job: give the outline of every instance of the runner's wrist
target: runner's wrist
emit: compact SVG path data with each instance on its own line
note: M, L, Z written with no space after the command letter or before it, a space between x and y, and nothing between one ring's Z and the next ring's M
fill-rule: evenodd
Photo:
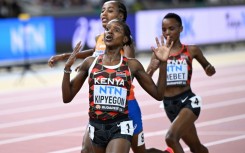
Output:
M63 60L65 60L66 56L66 54L65 53L61 54L62 61Z
M209 64L205 67L205 71L207 71L209 67L213 67L211 66L213 65Z
M64 69L64 73L69 74L72 72L71 68L69 67L65 67Z

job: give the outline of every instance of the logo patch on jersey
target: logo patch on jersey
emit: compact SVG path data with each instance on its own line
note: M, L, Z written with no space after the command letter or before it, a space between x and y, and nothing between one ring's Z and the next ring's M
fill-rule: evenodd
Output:
M95 75L96 75L101 73L105 71L98 71L93 73Z
M101 106L100 105L96 105L95 108L97 109L101 109Z
M126 77L126 73L124 72L116 72L116 76L119 77Z
M188 59L188 56L183 54L182 56L181 54L181 59Z

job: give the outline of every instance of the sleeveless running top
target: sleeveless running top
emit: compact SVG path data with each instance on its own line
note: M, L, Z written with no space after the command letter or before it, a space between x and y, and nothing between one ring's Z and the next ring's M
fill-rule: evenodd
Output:
M113 119L113 118L128 115L128 99L132 82L131 75L128 65L128 58L121 56L121 60L119 64L114 66L106 66L102 65L102 61L103 55L99 55L94 61L89 70L89 77L88 81L89 85L89 115L91 119L99 120L103 121Z
M170 55L167 62L167 86L183 86L190 85L192 74L192 59L189 52L188 48L186 45L182 45L182 49L177 53L174 54L170 54Z
M103 33L99 35L97 39L96 44L95 50L92 56L96 57L100 55L104 54L106 47L105 43L104 42L104 33ZM129 98L129 100L134 100L135 98L134 94L134 90L135 86L133 85L132 84ZM121 54L124 55L124 51L122 50L121 49Z
M104 45L104 39L103 41L104 37L104 33L102 33L102 34L98 36L96 43L95 50L92 56L96 57L97 56L104 54L106 47L105 43Z

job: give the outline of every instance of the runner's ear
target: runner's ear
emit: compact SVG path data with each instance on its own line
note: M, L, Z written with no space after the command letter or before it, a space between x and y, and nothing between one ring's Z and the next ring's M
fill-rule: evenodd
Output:
M123 21L124 16L123 15L121 12L118 17L119 20Z
M183 30L183 26L180 26L180 34Z
M127 36L124 36L123 43L124 45L129 41Z

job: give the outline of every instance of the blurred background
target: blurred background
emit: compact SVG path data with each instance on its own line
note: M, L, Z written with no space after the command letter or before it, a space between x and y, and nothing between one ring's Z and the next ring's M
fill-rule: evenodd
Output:
M100 18L101 5L106 1L100 0L0 0L0 152L7 153L13 153L17 151L21 153L76 153L81 151L82 138L88 122L88 107L87 103L88 91L87 85L81 89L71 103L63 104L61 86L65 61L59 62L52 69L48 65L48 59L53 55L71 52L77 42L82 40L83 50L95 47L95 37L103 31ZM181 16L184 28L181 34L181 41L185 44L194 44L199 45L208 61L216 68L216 74L208 78L199 63L194 60L193 65L194 70L192 80L193 80L192 89L203 98L204 105L202 114L196 124L202 142L209 147L210 153L229 152L244 153L245 135L245 116L244 112L245 104L245 77L245 0L121 0L127 6L128 14L127 22L130 27L135 44L136 52L136 57L146 68L150 61L151 53L150 47L155 44L155 37L161 35L161 25L162 19L168 12L174 12ZM165 114L159 107L159 103L157 103L143 91L135 79L136 92L135 93L140 105L142 113L147 147L165 148L164 136L170 123ZM74 69L81 60L77 60L72 69ZM72 71L71 78L77 74ZM186 153L190 153L186 147L185 148ZM157 72L153 79L157 79Z
M83 45L83 49L93 48L95 44L95 37L103 31L99 17L100 15L101 7L105 0L0 0L0 46L1 50L0 59L0 73L8 75L19 70L20 80L22 80L27 72L31 72L37 74L36 69L47 68L47 60L53 55L67 52L71 52L77 42L81 40ZM151 52L149 47L155 44L154 38L161 35L161 21L165 14L169 12L174 12L180 15L182 19L184 30L181 35L182 43L199 45L204 53L211 50L216 51L226 50L231 51L245 46L245 0L121 0L127 6L128 14L127 22L131 28L132 36L135 41L136 52L136 56L147 55Z

